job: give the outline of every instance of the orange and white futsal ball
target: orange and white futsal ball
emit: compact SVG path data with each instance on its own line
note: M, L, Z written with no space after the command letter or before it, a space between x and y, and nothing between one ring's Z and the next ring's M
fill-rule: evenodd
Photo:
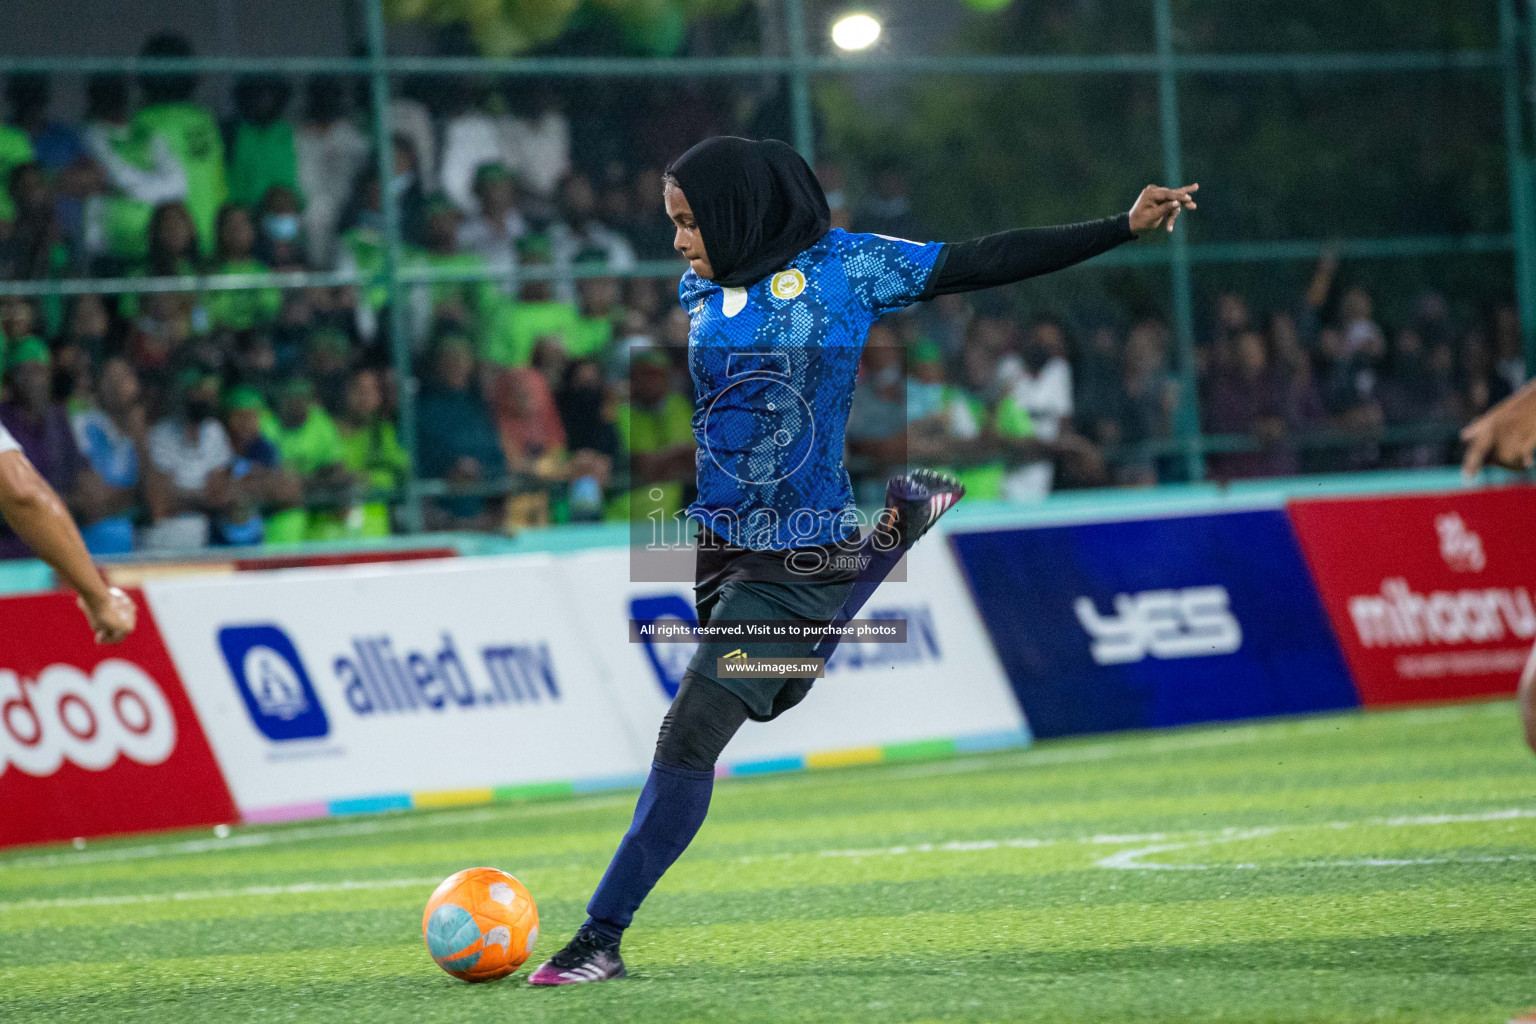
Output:
M495 868L475 867L455 873L437 887L426 906L423 918L423 934L431 956L444 971L466 982L488 982L511 975L529 958L538 936L538 911L529 891L513 876Z

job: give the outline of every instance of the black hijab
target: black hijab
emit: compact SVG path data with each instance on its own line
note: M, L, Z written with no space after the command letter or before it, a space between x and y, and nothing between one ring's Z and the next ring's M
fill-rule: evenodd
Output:
M796 255L816 242L830 229L830 212L823 189L806 161L790 146L778 140L757 141L722 135L699 142L671 164L665 173L677 182L692 208L714 275L714 281L724 287L747 287L780 268Z

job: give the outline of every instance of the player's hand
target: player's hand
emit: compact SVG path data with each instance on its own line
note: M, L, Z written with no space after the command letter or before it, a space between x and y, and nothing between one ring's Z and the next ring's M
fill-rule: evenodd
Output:
M137 612L135 604L120 588L112 587L91 598L81 595L76 602L84 613L93 632L97 643L105 644L116 643L126 638L135 629Z
M1201 187L1197 183L1177 188L1150 185L1143 189L1129 213L1131 231L1138 234L1163 226L1171 232L1180 212L1198 208L1191 195Z
M1536 381L1499 403L1465 428L1459 436L1468 445L1463 462L1463 474L1468 477L1475 476L1487 462L1513 470L1527 470L1532 468L1536 451Z

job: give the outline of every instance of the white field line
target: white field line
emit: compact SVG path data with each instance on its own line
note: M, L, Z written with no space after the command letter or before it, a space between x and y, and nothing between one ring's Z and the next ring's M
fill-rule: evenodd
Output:
M0 859L0 873L10 869L122 862L288 845L293 843L432 829L441 824L486 822L502 819L577 813L603 807L633 804L632 793L586 795L545 803L492 805L473 809L389 812L355 821L327 821L300 827L275 827L261 831L241 831L227 837L115 846L97 850L73 850ZM893 768L882 776L891 780L989 770L1005 759L1021 767L1082 763L1252 743L1277 733L1273 725L1237 727L1130 743L1118 740L1046 750L1027 749L968 755L955 760ZM1430 723L1459 718L1510 714L1506 701L1387 712L1399 720ZM1283 728L1284 735L1319 735L1340 730L1337 717L1295 722ZM728 782L760 788L806 783L805 773L792 773L781 777L732 779Z
M739 857L739 863L807 857L867 858L904 856L913 854L975 852L1003 849L1031 849L1061 845L1133 845L1133 849L1119 852L1096 862L1099 867L1153 870L1178 867L1134 863L1135 858L1182 848L1255 838L1282 832L1309 830L1338 830L1366 827L1399 827L1488 822L1536 818L1536 809L1510 808L1481 812L1362 819L1249 827L1235 827L1174 833L1154 833L1125 835L1107 834L1058 838L1019 838L910 844L879 848L837 849ZM1509 858L1491 858L1500 862ZM1186 837L1174 842L1175 836Z
M810 857L872 858L931 853L963 853L1005 849L1034 849L1060 845L1136 845L1095 862L1096 867L1126 870L1207 870L1213 867L1251 869L1269 866L1256 864L1205 865L1166 865L1137 863L1138 858L1162 852L1260 837L1287 831L1368 827L1402 827L1501 821L1536 818L1536 809L1516 808L1466 814L1366 819L1183 833L1194 838L1172 843L1165 832L1134 835L1101 834L1053 839L1024 838L916 844L875 849L831 849L739 858L738 863ZM29 900L0 903L0 913L36 909L143 904L435 886L438 878L402 878L396 879L296 883L215 890L202 890L89 897ZM1428 858L1363 858L1354 860L1283 862L1272 866L1279 868L1356 866L1387 867L1457 863L1504 863L1536 861L1536 854L1500 856Z
M1200 836L1181 842L1161 842L1120 851L1096 861L1096 866L1113 870L1170 871L1200 871L1218 869L1254 870L1266 868L1279 869L1346 867L1392 867L1457 863L1510 863L1536 860L1536 853L1498 856L1404 858L1360 858L1263 863L1183 864L1144 863L1143 858L1157 854L1204 847L1272 835L1282 831L1317 829L1339 830L1363 826L1388 828L1486 822L1536 818L1536 810L1514 809L1466 814L1446 814L1370 819L1354 822L1341 821L1303 825L1287 825L1224 831L1219 834Z
M1037 766L1075 764L1249 744L1268 738L1323 735L1340 731L1356 721L1347 712L1316 719L1307 719L1287 723L1216 728L1162 738L1137 740L1124 738L1043 750L1030 748L973 755L951 761L940 761L894 769L882 776L891 780L982 771L994 768L998 761L1007 759L1021 769ZM1369 714L1390 714L1395 721L1429 724L1474 717L1507 717L1512 713L1507 701L1464 704ZM775 780L790 785L803 781L803 776L794 775Z
M441 879L432 878L345 881L332 883L312 882L283 885L253 886L233 889L188 891L111 896L26 900L0 904L0 913L36 909L116 906L138 904L210 900L224 900L238 898L420 887L429 888L440 884Z
M484 822L513 817L521 818L580 812L608 806L632 805L634 798L630 795L579 797L548 803L498 805L462 810L391 812L356 821L329 821L315 825L235 833L227 837L151 843L94 850L68 851L0 859L0 872L10 869L124 862L175 856L228 852L233 850L287 845L300 842L436 829L440 825Z

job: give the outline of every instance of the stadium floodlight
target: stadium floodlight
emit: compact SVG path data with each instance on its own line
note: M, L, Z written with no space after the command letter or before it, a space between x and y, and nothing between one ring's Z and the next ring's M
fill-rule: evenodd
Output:
M831 33L834 44L840 49L846 51L861 51L867 49L877 41L882 31L881 23L871 15L864 13L851 13L839 18L832 27Z

